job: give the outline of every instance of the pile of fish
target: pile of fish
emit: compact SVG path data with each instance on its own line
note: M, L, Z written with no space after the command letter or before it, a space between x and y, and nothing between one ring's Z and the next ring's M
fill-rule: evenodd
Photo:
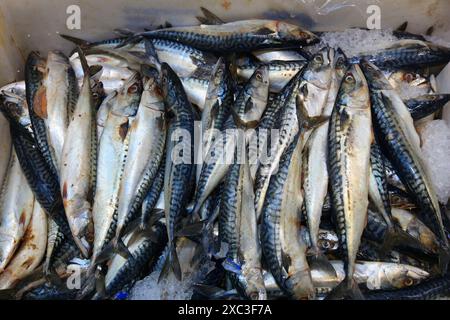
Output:
M393 32L397 40L389 46L348 57L340 48L317 45L323 33L315 33L283 21L255 20L225 22L202 7L201 26L175 27L168 25L140 33L117 29L120 37L93 43L63 35L78 46L70 57L54 50L45 56L32 51L25 64L25 80L2 87L0 94L1 149L0 156L0 295L5 298L42 299L124 299L135 282L156 271L160 281L172 277L184 282L187 272L208 263L214 267L193 285L193 299L425 299L450 294L450 277L448 273L450 216L443 203L439 203L420 151L421 143L416 127L422 120L437 118L450 95L437 93L433 78L450 60L450 50L401 29ZM427 88L425 95L406 100L401 97L404 86Z

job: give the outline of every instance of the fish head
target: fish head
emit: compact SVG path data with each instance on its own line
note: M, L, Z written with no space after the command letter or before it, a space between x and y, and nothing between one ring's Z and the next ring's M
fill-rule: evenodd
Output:
M303 75L303 79L307 81L307 82L325 90L329 88L331 77L332 70L334 66L335 52L333 48L329 47L324 47L315 54L312 57L308 64L305 68Z
M213 99L218 96L222 96L223 92L220 92L225 88L222 85L226 79L228 75L228 69L224 58L220 57L215 65L213 69L208 88L207 95L207 99Z
M269 94L269 71L267 65L262 65L257 68L252 76L249 80L249 86L251 94L252 99L259 101L265 104L267 102Z
M267 294L262 273L260 269L250 268L247 269L244 267L240 276L239 274L240 281L245 289L245 294L249 299L254 300L267 300Z
M367 82L371 89L376 90L392 90L393 88L380 69L366 59L362 59L360 62L361 67L367 80Z
M310 270L303 270L289 276L286 280L285 284L288 289L293 295L297 299L314 299L315 292L311 276Z
M176 103L180 91L183 87L181 81L177 75L171 67L166 63L161 63L161 70L160 74L161 80L161 86L162 92L166 106L166 112L174 112L173 107Z
M419 268L404 264L400 264L390 263L385 265L382 269L382 273L385 277L381 282L382 288L380 289L396 288L398 289L412 286L427 278L429 275L429 273Z
M283 41L288 42L303 44L313 44L318 42L319 38L313 33L297 25L281 21L276 21L274 25L275 30L278 38Z
M104 87L102 82L97 80L95 80L91 82L91 88L92 96L94 103L95 106L99 106L104 99L106 95L105 92Z
M338 79L342 79L345 73L349 66L347 58L345 54L341 48L337 48L335 51L334 62L334 68Z
M361 69L358 64L352 64L345 73L343 79L341 83L340 91L338 95L342 99L347 100L346 104L350 110L350 108L365 108L370 106L369 99L369 92L367 82Z
M71 66L68 57L63 54L62 52L55 50L51 51L49 51L47 57L47 70L51 69L52 68L63 68L67 69L71 68Z
M142 82L140 74L138 72L134 72L126 81L123 86L119 91L114 104L112 107L112 111L117 114L125 116L132 116L136 114L143 88L142 87Z
M3 92L0 96L0 111L9 119L15 123L20 124L22 127L29 128L30 133L32 132L31 127L31 122L28 110L25 99L23 97L7 92Z
M391 85L395 88L402 88L402 86L414 87L418 88L422 88L426 90L430 85L429 79L426 76L416 72L403 70L396 70L389 74L387 78Z
M320 248L327 252L334 251L338 249L339 247L339 240L335 232L328 230L319 230L318 239L318 244Z
M153 109L160 112L165 112L163 92L161 88L156 77L147 77L144 81L144 85L143 92L141 100L141 104L144 102Z

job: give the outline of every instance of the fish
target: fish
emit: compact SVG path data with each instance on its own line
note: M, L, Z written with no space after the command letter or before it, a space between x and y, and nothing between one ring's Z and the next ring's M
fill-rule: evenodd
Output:
M219 25L206 25L182 27L174 27L138 33L131 37L127 42L132 42L141 37L146 37L150 39L161 39L175 41L194 47L201 50L220 52L235 52L269 48L285 48L312 44L318 41L317 36L310 32L298 26L282 21L257 19L253 20L245 20L226 23Z
M86 60L80 49L79 55L83 65L85 74L82 86L79 93L78 99L67 125L61 157L60 176L61 193L65 211L75 242L85 257L89 257L89 254L94 235L94 228L92 214L92 204L94 196L97 149L96 107L93 96L91 74Z
M78 95L78 84L73 70L67 57L59 51L52 51L47 54L46 67L43 77L42 85L36 93L36 98L41 102L33 109L35 114L44 121L46 134L52 160L55 167L58 173L60 172L62 151L68 124L69 117L73 114L77 101Z
M329 268L326 257L324 257L320 250L318 245L319 227L325 198L328 190L327 147L327 141L329 121L325 121L322 125L312 131L311 135L304 147L302 164L303 168L303 179L304 203L306 211L307 221L311 243L309 262L313 267L315 263L317 268L327 268L331 272L335 271ZM333 109L341 81L347 68L346 56L340 49L336 49L333 65L332 77L326 103L323 109L322 116L330 117Z
M224 264L225 269L228 271L228 276L239 294L248 299L255 300L266 300L266 292L261 271L261 251L258 238L257 218L254 205L253 183L250 173L250 169L247 150L244 147L244 159L241 164L237 159L237 154L235 154L235 161L231 166L224 182L221 202L219 228L219 233L220 241L228 244L228 250Z
M299 215L304 199L301 190L300 172L301 168L301 153L303 141L303 137L296 136L294 140L281 158L278 171L271 177L268 191L262 211L261 236L262 250L268 266L278 285L287 295L297 299L312 299L315 295L309 267L306 257L307 244L299 235L300 222Z
M16 283L30 274L37 268L45 254L47 239L47 216L36 200L33 206L33 211L29 223L21 240L21 244L17 249L15 254L8 264L5 270L0 275L0 290L10 289L15 287Z
M431 252L437 254L439 251L439 242L435 234L419 219L417 217L407 210L396 208L392 208L392 215L394 220L402 229L420 242L422 246Z
M168 64L162 62L161 69L161 86L163 94L165 107L169 117L166 153L167 151L164 184L164 203L169 251L163 270L160 275L160 279L164 278L168 274L169 270L173 271L180 282L182 276L179 262L176 251L175 238L176 226L183 214L183 206L189 200L193 181L195 177L194 152L194 123L195 117L193 108L187 97L180 80Z
M127 285L134 283L142 273L153 269L167 242L167 234L163 223L157 222L153 227L154 237L159 241L154 241L143 235L136 239L133 233L129 234L126 238L125 242L129 248L132 256L126 259L120 255L115 255L111 260L106 274L104 280L104 292L98 292L94 295L93 300L109 298L113 298ZM139 230L134 231L139 233Z
M28 55L25 68L26 100L33 132L37 147L42 155L48 169L51 174L56 177L59 175L52 156L50 146L47 137L45 121L39 115L42 108L47 102L42 100L46 97L41 93L43 92L44 74L46 66L46 62L40 55L38 52L32 52Z
M142 204L140 222L140 229L145 230L150 218L154 215L154 210L161 195L164 185L165 168L166 158L165 153L161 161L158 170L144 199Z
M258 66L265 64L268 68L269 74L270 91L275 93L280 91L292 78L296 73L300 71L306 66L307 62L306 60L288 61L278 61L274 60L266 63L262 63L254 62L249 59L247 59L241 62L237 61L237 75L245 81L249 79L254 72Z
M104 127L106 121L109 113L111 109L112 105L114 105L118 92L117 91L113 91L105 97L98 109L96 115L97 133L97 137L98 141L100 140Z
M12 151L8 171L0 195L1 204L0 211L0 240L2 244L0 252L0 272L3 272L16 251L25 232L32 216L34 204L34 195L27 183L24 173L22 171L16 152Z
M366 60L381 68L399 69L400 68L439 65L444 65L450 61L450 48L445 47L425 41L410 39L405 40L400 40L380 50L373 52L367 52L360 54L358 57L350 59L352 63L357 63Z
M440 268L444 272L448 263L448 240L445 234L440 207L437 198L427 174L427 169L421 160L420 140L412 123L412 119L406 107L391 88L389 84L376 66L366 61L361 64L369 83L372 108L374 117L373 125L379 142L387 157L391 161L404 185L411 194L422 211L422 217L427 225L438 235L441 245Z
M99 260L100 253L113 237L115 233L117 218L117 211L119 187L123 172L124 163L126 158L128 139L128 133L137 112L142 91L142 82L139 73L135 73L127 81L125 86L119 91L106 120L102 135L99 141L98 150L97 168L96 191L92 207L92 213L94 225L94 237L93 250L91 260L92 262L91 271Z
M200 209L203 203L225 177L232 163L233 158L236 153L236 148L240 138L235 134L239 134L234 118L231 114L224 124L219 139L215 140L210 146L202 167L196 190L193 207L192 214L196 214ZM267 67L263 66L257 69L241 91L237 95L232 107L230 105L230 111L234 112L239 121L239 125L248 126L254 126L259 120L266 106L269 86L268 71Z
M252 51L252 55L262 62L266 62L277 61L295 61L308 60L309 56L306 52L302 52L301 50L284 50L264 49Z
M203 73L207 70L211 70L217 59L214 54L199 50L191 46L183 44L179 42L166 40L161 38L151 40L156 52L158 60L162 63L165 62L172 66L179 77L188 77ZM115 38L91 43L87 41L70 36L64 35L60 35L65 39L70 41L80 46L88 55L106 53L112 56L118 56L127 61L129 67L139 72L141 64L148 62L143 54L145 53L145 41L140 41L136 43L127 43L127 37Z
M346 278L326 297L330 300L349 296L354 299L364 299L354 279L355 262L363 231L366 225L369 189L370 150L373 138L369 91L368 84L358 64L349 67L344 76L339 90L331 117L328 138L328 162L333 212L336 217L338 233L340 238L340 243L343 248Z
M209 83L208 76L204 75L200 76L182 77L180 79L182 83L184 89L190 102L195 105L201 110L203 110L205 104Z
M442 109L442 108L450 99L450 94L431 94L427 95L424 95L404 101L406 106L410 112L412 118L416 121L424 118Z
M448 275L440 277L433 278L416 285L398 290L384 290L374 291L366 295L367 300L430 300L437 299L441 297L447 297L450 292L450 277Z
M166 141L167 126L165 116L165 107L163 99L163 94L158 82L157 75L144 79L143 86L143 90L136 116L131 125L128 131L128 150L118 194L117 225L115 239L120 244L124 229L130 222L138 217L142 203L156 176L162 160Z
M276 169L282 154L290 143L299 130L297 116L296 100L301 91L303 91L303 103L310 116L320 116L323 108L326 102L328 92L331 81L331 67L334 56L334 49L326 47L319 51L304 69L292 80L296 82L292 91L288 96L284 104L275 115L274 128L279 130L279 134L276 145L271 147L271 156L260 164L256 172L255 202L258 218L261 212L270 179L270 177Z

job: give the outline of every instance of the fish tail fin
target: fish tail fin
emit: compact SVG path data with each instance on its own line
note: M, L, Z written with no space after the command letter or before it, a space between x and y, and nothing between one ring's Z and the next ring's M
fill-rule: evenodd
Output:
M325 300L340 300L344 299L359 300L363 300L365 299L355 280L351 279L350 281L346 278L326 296Z
M333 277L337 277L336 271L328 259L323 253L319 251L318 253L308 257L308 262L311 268L311 269L320 270L325 272L329 275Z
M114 241L114 252L120 255L124 258L127 259L131 257L132 257L132 255L131 253L121 238L122 237L116 237L116 239Z
M224 21L216 15L207 9L203 7L200 7L201 12L202 10L203 17L197 17L198 20L203 24L216 25L220 25L225 23L225 21ZM203 20L204 22L201 21Z
M199 222L194 222L186 224L179 229L175 234L176 237L193 237L201 235L204 229L204 222L202 221L197 221Z
M158 284L162 279L167 278L168 275L170 270L172 270L179 282L180 281L182 280L182 276L181 267L179 262L177 253L174 244L170 244L170 249L168 253L162 269L158 279Z
M383 241L380 247L380 253L385 254L392 250L395 246L399 245L406 246L409 248L417 249L427 251L420 243L417 239L413 237L409 234L401 229L396 227L392 227L387 230L384 237Z
M69 41L75 44L80 47L85 49L90 47L92 44L89 42L85 40L75 37L67 35L61 34L60 36L64 39Z

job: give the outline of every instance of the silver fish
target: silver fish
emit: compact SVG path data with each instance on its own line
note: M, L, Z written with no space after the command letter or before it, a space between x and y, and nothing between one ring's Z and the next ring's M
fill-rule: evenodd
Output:
M359 65L352 65L345 74L339 91L334 109L331 116L328 140L328 159L332 201L336 217L341 244L344 250L346 276L339 286L330 293L329 298L340 298L348 295L357 299L363 298L354 280L355 264L356 256L367 219L370 159L370 148L373 138L372 134L370 102L368 85Z
M47 241L47 216L37 201L34 202L34 207L30 221L21 241L21 243L5 270L0 275L0 290L13 288L16 284L18 282L33 272L36 267L38 267L45 253Z
M98 152L97 173L96 192L94 200L92 212L94 224L94 242L92 260L94 263L103 248L111 239L115 231L117 216L118 195L120 183L122 177L124 161L126 157L127 134L133 120L137 111L142 90L142 83L139 74L136 73L128 79L126 84L118 94L114 104L109 112L102 135L99 141Z

